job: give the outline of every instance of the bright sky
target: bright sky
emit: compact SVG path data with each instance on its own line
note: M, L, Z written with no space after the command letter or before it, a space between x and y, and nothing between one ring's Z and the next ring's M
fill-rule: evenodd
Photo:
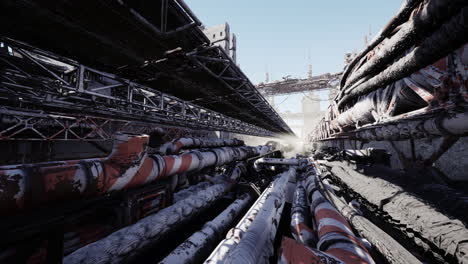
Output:
M374 36L390 20L400 7L402 0L185 0L201 21L207 26L211 26L228 22L232 32L236 34L238 47L237 54L238 62L246 75L256 84L265 81L265 75L267 68L270 75L270 81L280 80L285 76L306 78L309 62L313 65L313 74L336 73L343 70L344 57L345 53L362 50L364 46L364 37L370 33ZM303 95L297 94L288 96L279 96L275 98L276 107L278 111L300 112ZM322 99L327 99L327 94L321 93ZM285 120L288 124L293 125L291 120ZM324 111L327 103L321 105Z
M242 69L251 79L255 83L264 81L267 66L270 74L270 80L276 80L288 75L295 77L306 77L309 53L312 62L314 75L330 72L340 72L343 67L344 54L354 50L362 50L365 36L370 30L374 36L390 19L399 10L402 0L185 0L201 21L207 26L221 24L227 21L230 25L231 31L237 35L238 43L238 61Z

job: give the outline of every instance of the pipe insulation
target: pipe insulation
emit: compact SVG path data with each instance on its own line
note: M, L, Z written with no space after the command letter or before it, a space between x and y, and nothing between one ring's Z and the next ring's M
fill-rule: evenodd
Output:
M209 264L218 263L222 263L228 253L238 245L240 241L243 236L247 231L254 220L263 207L268 196L273 190L273 184L270 184L264 191L251 207L249 210L236 226L227 233L226 238L222 241L218 245L205 262L205 263Z
M205 181L203 182L201 182L195 185L193 185L185 189L181 190L176 193L174 193L173 202L176 203L204 189L205 189L210 186L210 183Z
M326 186L323 182L319 182L322 191L328 199L349 222L361 237L365 238L378 250L388 263L393 264L422 264L422 262L420 261L390 236L366 218L361 215L353 208L347 205L331 190L332 188Z
M402 121L397 124L383 124L373 128L368 128L354 132L352 137L361 140L377 141L388 140L404 140L412 138L414 139L430 137L451 136L465 136L468 132L468 112L464 112L460 113L446 113L433 118L417 120Z
M389 37L396 28L402 24L407 21L416 6L420 4L423 0L404 0L398 12L390 21L376 36L369 44L366 49L356 56L346 68L344 72L341 80L340 87L344 87L348 76L355 67L358 62L378 45L385 39Z
M298 159L292 158L294 159L273 158L259 158L255 163L255 165L261 164L272 165L280 165L297 166L301 166L308 163L309 162L305 159Z
M269 257L273 255L274 249L273 244L285 202L285 193L288 181L296 175L296 168L290 168L288 171L282 174L273 182L273 186L271 192L267 194L267 197L264 204L247 231L242 237L238 245L233 249L231 251L222 262L225 263L240 263L244 264L251 263L269 263Z
M220 139L214 138L216 139L202 138L179 138L164 144L158 148L157 152L163 154L178 154L181 150L189 148L205 148L224 147L228 146L230 147L237 146L241 146L245 144L242 140L234 139Z
M245 195L235 201L213 220L205 224L201 230L195 233L179 246L164 259L159 263L165 263L169 264L176 263L197 263L203 260L203 256L213 250L214 245L218 242L222 235L224 235L233 222L239 215L249 204L251 200L251 195Z
M211 207L212 204L230 190L233 182L227 181L222 184L217 184L209 187L176 203L169 207L163 209L156 214L147 217L130 226L121 229L115 232L103 239L88 245L70 254L63 259L63 263L68 264L88 263L92 264L115 263L121 263L125 261L129 261L154 245L162 238L173 230L178 228L183 225L190 223L197 215Z
M313 247L317 244L317 238L316 234L313 229L315 229L315 223L311 220L308 207L307 197L306 190L303 185L304 185L304 181L298 181L294 195L292 206L291 215L291 232L295 240L306 246Z
M348 222L334 206L325 198L321 192L317 176L313 175L307 178L307 190L312 191L307 195L311 197L310 204L311 213L314 215L318 233L319 240L317 244L317 249L340 260L345 263L360 263L375 264L375 263L362 241L354 233Z
M345 91L361 79L370 76L374 76L381 71L396 58L414 45L418 41L426 37L431 33L448 18L456 14L466 4L466 0L433 0L424 2L423 6L415 9L409 21L401 26L398 30L398 32L380 44L378 49L374 50L374 54L359 68L350 74L346 81L346 85L343 89Z
M431 247L437 248L444 253L445 257L451 258L457 263L464 264L468 263L468 231L465 225L460 221L449 218L431 205L400 187L381 178L372 178L355 171L343 163L339 162L323 162L324 165L331 168L331 172L343 183L351 190L363 198L365 202L382 211L388 215L387 220L397 223L408 233L408 237L413 240L415 244L425 247L429 250L427 244ZM405 208L411 208L411 210L403 209Z
M449 21L444 24L429 37L425 39L417 46L380 73L367 81L345 92L345 94L338 103L338 108L347 103L352 99L358 96L363 95L386 86L403 78L430 64L431 64L444 57L464 44L468 42L468 34L466 34L468 29L468 7L463 7L457 15L453 16Z
M243 160L268 153L271 149L267 146L249 147L226 147L209 149L201 151L193 151L178 155L169 155L163 156L149 153L145 150L150 136L145 135L138 135L118 134L115 138L112 152L108 157L91 159L51 162L23 165L0 166L0 176L5 179L5 184L0 185L0 215L8 215L20 210L31 209L50 204L99 196L117 191L139 187L154 182L169 178L170 176L197 171L207 167L226 165L231 162Z

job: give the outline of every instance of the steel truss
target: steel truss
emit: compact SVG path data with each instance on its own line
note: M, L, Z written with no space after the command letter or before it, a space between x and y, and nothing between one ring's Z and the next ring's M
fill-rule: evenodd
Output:
M257 89L255 87L248 78L237 66L223 49L217 46L212 46L205 48L196 50L187 54L189 58L194 64L203 69L218 80L227 87L265 115L268 119L273 121L275 125L281 127L283 131L293 134L292 130L289 127Z
M56 113L46 113L43 111L25 111L22 109L15 109L4 107L0 107L0 140L24 140L33 141L37 140L58 141L74 140L85 141L103 141L112 140L115 133L119 132L123 132L135 134L150 134L158 130L165 140L170 140L188 135L196 137L206 137L212 133L210 131L187 129L189 128L166 126L152 123L106 118L88 115L72 115Z
M330 74L329 73L322 75L313 77L309 79L287 79L283 81L271 83L261 84L256 87L263 95L267 96L271 96L289 94L300 93L319 90L328 89L336 89L339 85L339 81L341 77L342 73Z
M207 130L217 130L259 136L272 136L272 132L185 101L112 74L99 71L85 66L75 61L49 53L10 39L0 38L0 65L4 66L0 73L0 98L5 104L27 109L38 109L73 113L88 114L110 118L145 122Z

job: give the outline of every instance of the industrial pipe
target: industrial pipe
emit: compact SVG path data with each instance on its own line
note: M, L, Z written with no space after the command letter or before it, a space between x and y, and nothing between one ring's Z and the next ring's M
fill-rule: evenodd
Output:
M409 21L400 27L397 33L390 38L381 43L381 46L360 68L353 72L346 81L346 85L342 90L346 90L362 78L374 76L381 71L396 58L405 51L411 48L416 42L425 37L435 30L441 23L458 12L466 4L466 0L432 0L423 3L422 7L417 8L412 14Z
M228 147L241 146L245 144L242 140L234 139L216 139L194 138L179 138L164 144L158 148L157 152L161 154L178 154L182 149L193 148L204 148L223 147L230 146Z
M261 195L254 203L249 210L236 226L227 233L226 238L222 241L220 243L204 263L209 264L222 263L225 258L239 243L241 239L263 207L268 196L272 192L273 188L273 184L270 185Z
M119 134L115 137L113 150L109 156L105 158L52 162L24 165L0 166L0 175L6 183L0 186L0 215L7 215L23 209L30 209L56 202L62 202L84 198L93 197L107 193L138 187L178 174L199 170L207 167L224 165L234 161L244 160L251 157L261 155L269 152L269 147L265 146L251 147L227 147L211 149L204 151L193 151L179 155L164 156L147 153L145 149L149 139L147 135L139 136L123 134Z
M465 136L468 132L468 112L464 112L462 113L452 113L441 115L437 117L421 120L403 121L398 124L385 124L374 128L370 128L352 133L356 139L363 140L377 141L386 140L404 140L412 138L415 139L427 137L452 136Z
M100 263L121 263L124 261L129 261L159 241L163 237L173 230L194 220L197 215L206 210L213 204L213 202L220 198L231 189L233 185L232 181L227 180L223 183L214 185L207 188L176 203L169 207L163 209L156 214L147 217L130 226L121 229L113 233L105 238L81 248L62 259L64 264L83 264L87 263L91 264Z
M393 264L422 264L422 262L420 261L390 236L366 218L362 216L353 208L345 204L336 194L326 187L324 183L319 182L322 191L326 196L348 221L359 234L361 236L365 238L378 250L388 263Z
M281 165L296 166L300 166L306 164L307 164L308 161L305 159L291 159L273 158L261 158L256 161L255 162L256 165L260 164L273 165Z
M285 193L287 184L291 177L295 176L296 172L296 168L290 168L287 172L283 173L273 184L273 190L269 193L265 202L261 210L255 218L250 227L241 239L240 243L236 246L224 260L224 263L269 263L269 257L273 255L274 249L273 244L285 202Z
M313 229L315 229L315 224L313 220L311 220L308 208L307 196L306 191L303 185L305 183L302 181L298 181L296 187L293 200L291 212L291 232L295 240L307 246L314 247L317 242L317 238L316 234Z
M410 235L415 244L419 245L423 248L439 248L443 253L444 257L451 257L458 263L468 263L468 231L465 225L461 221L457 220L451 219L429 204L398 186L383 179L377 178L372 178L355 171L341 162L325 162L324 165L331 168L331 172L352 191L359 194L366 202L377 208L385 213L390 221L396 222L405 230L411 230L418 235ZM411 208L411 210L402 210L402 208Z
M365 56L391 34L395 29L406 21L407 21L414 9L422 0L405 0L400 8L398 12L384 28L377 35L370 43L366 48L366 49L356 56L346 68L344 72L341 80L340 87L343 88L350 72L354 69L355 65Z
M185 189L179 191L173 195L173 202L176 203L200 191L201 190L206 189L211 184L208 182L204 181L194 185L193 185Z
M375 90L386 86L401 79L418 70L446 56L454 50L467 43L468 39L466 32L468 28L468 7L464 7L459 13L444 24L432 35L421 42L421 44L377 75L369 80L347 91L338 103L338 108L347 103L352 99L358 96L363 95Z
M345 263L364 263L373 264L375 263L366 248L361 241L353 232L351 227L347 221L322 194L319 186L317 176L311 176L307 183L308 184L307 189L313 191L307 195L311 197L310 204L311 204L310 209L315 218L315 221L318 227L318 234L319 240L317 244L317 249L340 260Z
M251 200L251 195L245 195L238 199L229 206L213 220L205 224L201 230L195 233L167 256L159 263L165 263L169 264L176 263L194 263L202 261L203 255L212 250L215 244L221 236L226 233L227 229L231 226L233 222L239 215L249 204Z

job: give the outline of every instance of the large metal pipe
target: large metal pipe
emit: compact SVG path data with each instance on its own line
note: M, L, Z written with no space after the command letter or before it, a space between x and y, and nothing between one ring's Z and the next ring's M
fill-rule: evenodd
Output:
M382 255L389 264L422 264L422 262L420 261L401 245L390 236L366 218L362 216L353 208L347 205L333 192L321 182L320 183L322 191L326 196L348 221L359 234L360 235L368 240Z
M306 190L303 185L304 185L304 181L298 181L296 187L293 200L291 212L291 232L295 240L307 246L313 247L317 244L317 239L316 232L314 232L315 227L315 223L310 217L308 206Z
M324 162L326 166L331 168L331 172L343 183L350 189L364 198L365 202L370 204L386 213L388 220L399 223L399 226L405 230L412 230L416 235L408 236L412 241L423 248L437 248L443 252L444 257L452 258L458 263L468 263L468 230L464 224L458 220L451 219L429 204L398 186L383 179L369 177L354 170L343 163L339 162ZM411 210L402 210L402 208L411 208Z
M260 158L255 162L256 166L257 164L276 165L280 165L299 166L305 164L307 164L308 161L305 159L298 159L292 158L292 159L272 158Z
M358 69L350 74L346 81L346 86L342 88L345 90L353 85L358 81L364 77L373 76L384 69L390 63L401 54L405 51L409 49L418 41L431 33L444 21L451 16L457 13L466 4L466 0L432 0L423 3L422 7L415 9L409 21L400 28L397 33L387 40L380 44L383 46L363 65Z
M224 260L224 263L269 263L269 257L273 255L274 249L273 244L285 202L285 193L287 184L290 178L295 176L296 172L296 168L290 168L287 172L283 173L273 184L273 190L269 193L265 203L248 230L242 237L240 242L230 253Z
M407 21L414 9L422 0L405 0L397 13L385 27L385 28L379 32L366 48L366 49L356 56L346 68L343 74L340 85L341 87L345 86L348 76L354 68L359 61L365 56L385 39L399 26L406 21Z
M129 261L156 243L172 230L190 222L199 214L210 207L212 203L221 197L231 189L233 183L227 179L224 183L217 184L209 187L176 203L169 207L163 209L156 214L144 218L133 225L126 227L115 232L103 239L82 248L72 253L64 258L64 264L88 263L92 264L101 263L121 263L124 261Z
M230 147L241 146L245 144L242 140L234 139L220 139L190 138L180 138L164 144L158 148L158 152L162 154L178 154L182 149L193 148L203 148L224 147L228 146Z
M465 136L468 132L468 112L463 112L461 113L450 113L427 119L407 121L403 121L397 124L385 124L372 128L368 128L357 132L351 133L351 137L361 140L379 141L384 140L404 140L412 138L415 139L427 137L452 136Z
M319 240L317 245L317 249L330 255L346 263L364 263L373 264L375 263L368 251L359 238L356 237L351 227L347 221L326 198L322 194L318 182L317 176L311 176L307 182L308 186L307 189L312 190L311 197L311 211L315 218L316 223L318 227L318 234Z
M416 47L407 54L388 67L383 71L377 75L345 92L343 96L338 103L338 108L347 103L352 99L356 97L384 87L403 78L432 63L446 56L452 51L467 43L468 37L466 33L468 29L468 7L464 7L460 12L446 23L441 26L434 34L422 41L420 45Z
M268 196L273 190L274 185L272 183L261 195L255 202L249 210L236 226L236 227L230 230L223 241L221 241L205 262L207 264L223 263L223 262L226 257L239 243L241 239L250 227L257 215L262 209Z
M173 251L159 263L168 263L166 264L178 263L182 264L189 263L196 263L202 261L203 255L210 252L214 247L218 240L227 230L231 226L233 222L246 207L247 207L251 200L251 195L245 195L238 199L229 206L213 220L205 224L201 230L195 233Z
M244 160L251 157L261 155L269 151L269 147L265 146L253 147L231 147L217 148L204 151L193 151L180 155L164 156L147 153L145 149L148 142L149 136L145 135L139 136L123 134L118 134L115 138L113 150L109 156L105 158L52 162L24 165L0 166L0 175L6 184L0 185L0 215L7 215L23 209L30 209L56 202L62 202L101 195L107 193L137 187L166 178L173 175L199 170L207 167L224 165L234 161Z

